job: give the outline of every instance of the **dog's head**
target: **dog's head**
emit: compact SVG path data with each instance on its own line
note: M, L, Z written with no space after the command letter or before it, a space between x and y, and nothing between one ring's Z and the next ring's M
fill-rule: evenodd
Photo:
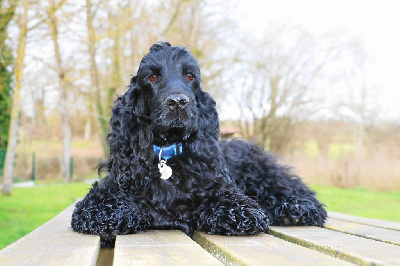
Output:
M201 81L200 68L197 60L193 57L189 51L183 48L171 46L168 42L155 44L150 48L150 52L143 58L138 69L137 76L133 78L131 86L136 87L142 95L143 105L146 115L150 117L154 144L162 146L184 141L191 137L193 133L197 132L199 125L200 100L203 98L200 86Z
M108 162L100 167L100 170L108 169L112 174L117 177L120 184L131 184L128 182L134 175L136 180L148 178L143 169L154 167L154 155L153 144L160 146L167 146L177 143L182 143L185 150L199 154L204 154L204 161L208 160L209 154L214 154L218 152L219 121L215 102L210 95L200 89L201 79L199 64L186 48L172 46L168 43L159 43L152 46L149 53L142 58L137 74L131 79L131 83L127 92L115 100L110 123L111 131L107 138L110 148L110 154ZM217 160L210 160L209 164L218 164Z

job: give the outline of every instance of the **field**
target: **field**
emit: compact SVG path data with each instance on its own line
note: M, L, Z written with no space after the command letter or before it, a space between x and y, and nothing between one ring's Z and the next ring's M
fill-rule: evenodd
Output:
M312 187L317 193L318 199L325 204L328 210L377 219L400 222L400 191L389 191L385 192L377 191L372 191L360 188L350 189L346 189L333 187L313 186Z
M50 219L78 199L83 197L88 191L90 186L82 183L70 183L72 184L49 185L40 187L26 188L15 188L11 197L0 196L0 249L1 249L22 237ZM313 186L313 189L317 191L319 199L326 204L328 210L363 216L367 217L400 222L400 191L380 192L369 191L364 189L346 189L317 186Z
M315 141L306 141L290 154L283 155L283 162L294 167L296 173L303 177L305 181L311 184L317 184L322 186L335 187L356 188L361 187L373 190L385 191L396 190L400 190L400 157L396 152L395 145L390 152L386 147L380 147L370 150L365 149L362 154L357 153L355 144L342 142L331 143L325 157L321 154Z
M17 153L15 167L15 176L17 181L22 181L31 179L32 175L33 154L35 154L35 172L36 180L39 180L43 182L51 182L56 179L63 180L61 172L60 155L62 152L62 141L52 139L44 140L35 140L25 139L22 137L22 139L17 146ZM103 157L103 151L99 142L93 141L87 141L80 139L74 139L71 143L71 149L73 164L73 170L72 181L76 182L80 182L85 179L96 177L96 168ZM26 134L23 130L22 135Z
M282 156L283 162L294 167L296 171L306 182L323 186L354 188L361 187L381 191L400 190L400 156L396 145L390 145L390 149L383 145L375 149L365 148L361 154L357 152L356 143L340 140L334 141L327 146L326 154L322 153L316 140L297 141L292 149ZM26 137L28 130L22 130L21 139L17 146L15 174L17 181L29 180L32 176L33 154L35 154L35 175L37 180L49 182L55 179L62 180L60 158L62 148L61 141L54 138L44 139L30 139ZM96 167L105 157L98 138L86 141L81 138L74 138L71 144L71 148L73 163L73 170L72 181L77 182L96 176Z
M26 188L14 188L12 196L0 196L0 249L1 249L22 237L53 217L79 198L81 198L87 193L90 186L82 183L70 183L72 184L52 185L40 187Z

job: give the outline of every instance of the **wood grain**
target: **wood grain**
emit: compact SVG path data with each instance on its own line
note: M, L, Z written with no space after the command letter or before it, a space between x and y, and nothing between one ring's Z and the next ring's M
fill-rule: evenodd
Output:
M385 264L394 265L398 265L400 261L400 246L390 244L372 240L327 229L312 226L308 227L288 227L270 226L269 233L275 236L283 239L329 255L361 265L381 265Z
M194 238L202 247L220 259L224 264L245 265L264 265L268 264L277 265L351 265L349 263L306 248L263 233L253 236L230 236L210 235L200 232L196 232Z
M117 237L114 255L114 265L198 265L221 265L221 263L215 258L187 236L180 231L162 231L154 230L131 235L121 235Z
M330 218L329 218L323 227L333 230L351 234L380 241L389 243L391 244L400 245L400 231L394 230L362 224Z
M379 227L400 231L400 223L375 219L356 216L340 213L329 211L328 213L328 217L342 220L354 222L356 223L369 225Z

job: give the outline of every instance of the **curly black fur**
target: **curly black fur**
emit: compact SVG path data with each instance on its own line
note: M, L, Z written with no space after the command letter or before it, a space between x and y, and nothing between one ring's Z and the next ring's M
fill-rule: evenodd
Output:
M142 59L137 75L132 78L129 90L115 101L110 122L111 132L108 136L110 155L108 161L99 168L108 172L108 176L94 186L83 200L77 203L72 218L72 228L78 232L101 235L102 246L112 247L117 234L129 234L150 229L180 229L191 237L196 229L211 234L238 235L249 235L265 231L269 224L278 225L313 225L322 226L327 216L322 204L315 198L315 194L288 167L280 165L273 156L265 152L260 148L240 140L226 141L219 141L219 122L214 99L200 88L200 69L196 60L186 49L172 46L168 43L160 43L152 46L149 53ZM173 170L173 175L167 180L161 179L158 167L158 156L154 154L153 145L167 146L175 143L183 143L183 153L169 159L167 163Z

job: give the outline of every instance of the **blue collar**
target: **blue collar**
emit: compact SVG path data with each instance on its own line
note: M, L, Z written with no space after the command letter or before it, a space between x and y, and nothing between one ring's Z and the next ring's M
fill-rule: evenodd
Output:
M182 154L182 143L177 143L179 144L175 144L168 146L164 147L160 147L155 145L153 145L154 153L155 156L158 160L160 151L162 148L161 157L163 160L167 160L174 156L181 154Z

